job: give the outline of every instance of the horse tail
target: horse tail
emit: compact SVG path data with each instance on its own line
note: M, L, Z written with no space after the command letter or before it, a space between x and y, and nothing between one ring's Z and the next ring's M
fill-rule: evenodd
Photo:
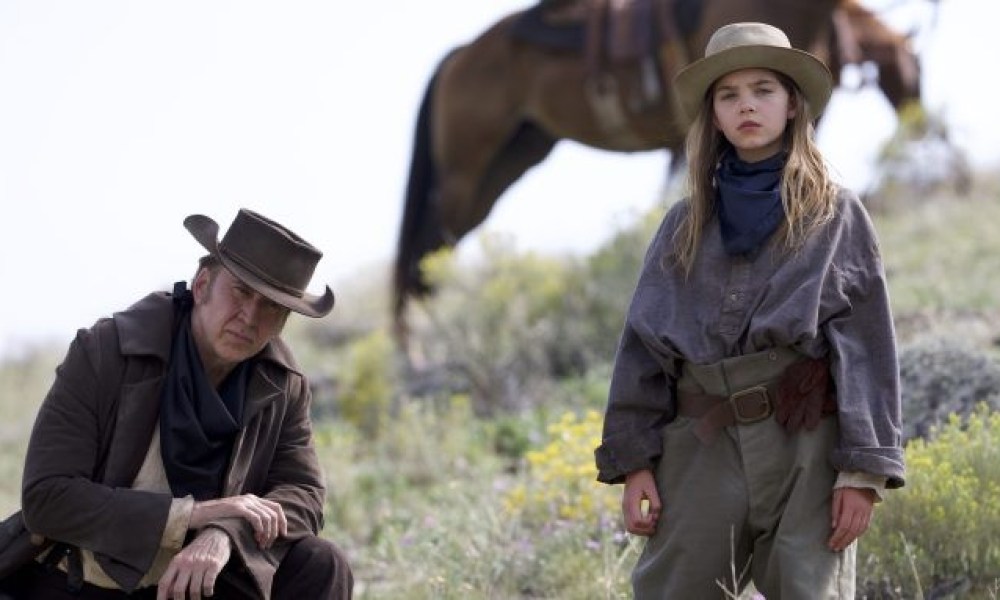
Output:
M412 295L420 296L430 291L419 272L419 261L426 252L443 245L443 232L430 230L436 218L433 214L432 199L437 187L437 175L432 152L433 143L431 122L434 91L442 66L457 49L449 52L436 68L427 86L420 105L415 126L408 179L405 193L403 214L399 230L393 280L393 316L398 330L401 326L408 298Z

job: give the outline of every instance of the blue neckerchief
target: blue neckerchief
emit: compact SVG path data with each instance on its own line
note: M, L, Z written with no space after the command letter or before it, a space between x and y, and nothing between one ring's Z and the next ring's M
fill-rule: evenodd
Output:
M759 162L749 163L742 161L732 149L724 154L716 174L718 211L723 244L726 252L731 256L746 255L756 252L775 231L785 218L780 192L781 177L787 155L783 151Z

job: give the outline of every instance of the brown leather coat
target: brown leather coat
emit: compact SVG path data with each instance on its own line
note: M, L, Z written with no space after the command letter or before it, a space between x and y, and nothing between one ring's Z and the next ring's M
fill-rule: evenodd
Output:
M169 358L175 318L169 294L153 293L125 311L78 332L41 407L30 439L23 482L22 505L25 522L31 532L94 551L103 569L126 590L132 589L150 566L159 546L172 498L166 494L130 489L148 449L158 418L160 392ZM312 439L309 415L310 389L287 348L279 338L265 348L248 385L244 411L244 425L236 441L224 485L224 497L252 493L281 503L288 520L288 540L319 533L323 520L324 485ZM280 542L267 551L258 549L250 527L243 519L224 519L215 524L226 530L235 544L231 561L241 561L257 583L259 596L268 598L273 575L288 546Z

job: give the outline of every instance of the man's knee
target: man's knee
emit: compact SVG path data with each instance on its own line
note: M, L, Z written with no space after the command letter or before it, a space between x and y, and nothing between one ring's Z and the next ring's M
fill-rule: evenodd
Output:
M308 536L301 539L293 545L287 555L301 555L301 560L308 565L318 564L330 567L341 567L349 571L350 567L346 558L343 553L333 542L317 536Z
M348 560L341 550L331 541L315 536L308 536L299 540L292 546L279 567L279 575L284 575L281 579L293 578L300 583L311 580L318 589L329 589L337 598L349 598L353 585L353 575Z

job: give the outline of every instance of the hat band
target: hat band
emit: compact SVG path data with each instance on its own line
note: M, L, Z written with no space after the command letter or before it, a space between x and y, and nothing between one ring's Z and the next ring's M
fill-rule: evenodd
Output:
M303 294L302 290L291 286L272 277L261 271L250 262L223 245L219 244L219 251L238 265L244 269L252 273L266 284L284 293L301 298Z

